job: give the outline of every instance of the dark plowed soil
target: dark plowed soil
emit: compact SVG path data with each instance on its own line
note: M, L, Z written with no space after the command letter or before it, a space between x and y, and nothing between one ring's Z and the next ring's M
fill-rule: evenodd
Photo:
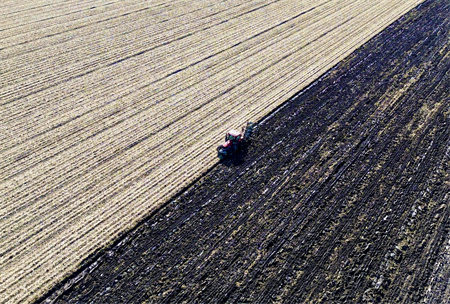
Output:
M443 303L448 295L448 254L445 250L449 236L450 89L450 2L446 0L425 2L389 27L259 125L252 144L245 155L217 166L188 190L162 208L116 244L88 263L78 274L47 295L46 301L77 303L252 303L288 302L293 303L359 303L364 302L407 303L426 302Z

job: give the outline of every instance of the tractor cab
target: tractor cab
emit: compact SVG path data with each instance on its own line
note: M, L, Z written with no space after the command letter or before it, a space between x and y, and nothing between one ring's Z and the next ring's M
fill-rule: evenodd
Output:
M230 130L226 135L225 139L226 143L228 141L235 142L239 142L242 138L242 133L236 130Z

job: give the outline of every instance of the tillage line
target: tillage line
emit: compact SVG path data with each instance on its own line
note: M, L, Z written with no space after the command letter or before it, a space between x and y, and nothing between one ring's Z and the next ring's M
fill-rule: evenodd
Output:
M37 41L43 38L48 38L56 36L63 34L66 34L71 32L77 30L91 26L93 24L98 24L106 22L126 16L135 13L151 9L148 7L146 8L138 9L138 10L130 12L125 13L104 19L96 21L92 23L88 23L74 27L68 30L51 34L45 35L38 38L24 41L15 44L0 48L0 51L3 50L13 47L24 45L31 42ZM39 49L34 49L30 51L28 52L33 52ZM27 52L23 53L20 54L24 54L29 53Z

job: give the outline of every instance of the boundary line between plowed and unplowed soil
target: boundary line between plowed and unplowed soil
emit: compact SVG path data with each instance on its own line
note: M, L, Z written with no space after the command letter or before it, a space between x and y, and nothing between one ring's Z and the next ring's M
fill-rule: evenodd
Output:
M72 276L66 279L49 292L42 298L39 300L42 300L49 296L54 292L59 289L74 283L79 280L82 276L84 272L88 272L95 268L96 263L100 262L101 255L106 252L108 248L121 246L123 244L127 242L130 237L139 227L144 222L148 221L156 213L169 203L176 199L180 194L188 190L191 186L195 184L217 166L216 164L203 174L175 195L163 205L155 210L149 215L143 219L130 230L130 231L122 233L112 244L111 247L100 249L99 251L92 254L82 262L79 270L75 272ZM265 116L260 122L263 122L284 107L288 105L289 101L279 106L270 113ZM322 77L311 84L310 87L315 85L317 81L319 81L331 71L340 65L340 62L331 69L323 74ZM301 94L309 89L307 88L296 94L292 97L294 98L300 94ZM371 39L375 39L379 34ZM396 21L395 24L400 21Z

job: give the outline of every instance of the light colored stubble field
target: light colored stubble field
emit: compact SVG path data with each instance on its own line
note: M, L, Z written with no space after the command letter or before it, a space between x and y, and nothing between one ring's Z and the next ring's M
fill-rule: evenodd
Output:
M216 162L215 149L228 128L238 128L248 121L258 121L388 25L422 1L374 1L352 0L294 1L287 0L269 1L112 1L38 1L21 4L11 0L0 4L0 119L0 303L29 302L36 299L77 268L81 261L96 250L109 243L171 197Z

